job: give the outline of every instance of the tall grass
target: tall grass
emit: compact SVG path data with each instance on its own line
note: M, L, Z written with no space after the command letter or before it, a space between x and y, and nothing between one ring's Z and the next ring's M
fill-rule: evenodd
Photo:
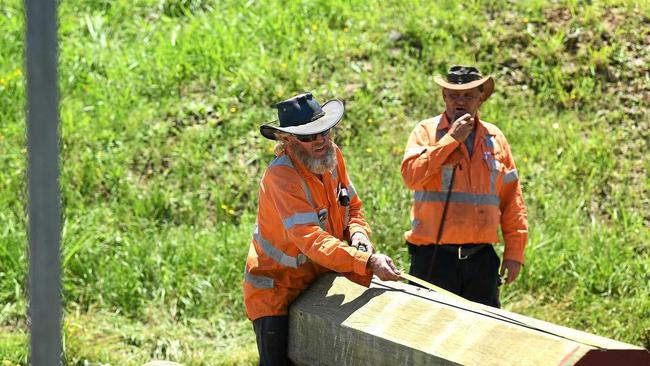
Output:
M530 237L526 265L520 279L502 294L506 309L648 347L650 340L650 218L648 138L648 34L649 4L618 1L507 2L345 1L250 2L197 0L76 1L60 2L61 182L63 205L63 296L65 305L66 365L101 364L135 365L159 356L192 365L253 364L256 356L250 324L245 321L241 296L241 273L255 217L258 180L272 156L272 144L260 137L256 127L274 118L272 104L295 93L311 89L320 101L335 97L345 100L347 112L335 139L344 152L379 247L406 268L408 259L401 235L407 227L411 195L402 185L398 167L408 133L418 121L441 112L443 104L432 77L454 63L473 63L497 79L496 93L482 109L482 118L496 123L508 136L517 162L530 215ZM0 2L0 181L3 187L0 196L0 362L26 364L26 161L24 121L23 18L21 1Z

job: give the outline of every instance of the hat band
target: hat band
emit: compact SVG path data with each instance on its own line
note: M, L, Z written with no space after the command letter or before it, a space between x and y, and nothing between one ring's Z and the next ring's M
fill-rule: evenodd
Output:
M322 111L321 112L313 116L309 122L312 122L324 116L326 112Z
M480 79L481 78L479 75L473 74L464 74L460 75L456 74L448 74L447 79L448 82L458 84L463 84L472 82Z
M280 122L280 127L293 127L303 125L314 121L324 116L325 112L321 110L321 112L317 113L312 116L302 120L291 120L281 119Z

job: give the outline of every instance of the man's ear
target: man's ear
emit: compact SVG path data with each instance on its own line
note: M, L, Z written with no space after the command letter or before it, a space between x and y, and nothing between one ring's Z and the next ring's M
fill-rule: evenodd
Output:
M285 144L287 144L291 141L290 140L289 134L278 134L277 136L277 140Z
M483 91L481 94L480 100L481 104L487 100L488 99L488 95L487 95L486 91Z

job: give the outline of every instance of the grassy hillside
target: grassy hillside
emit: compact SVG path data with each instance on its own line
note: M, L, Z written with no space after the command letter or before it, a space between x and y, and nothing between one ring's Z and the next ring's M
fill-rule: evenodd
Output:
M473 63L496 78L496 93L482 109L482 118L497 124L508 137L517 162L529 211L530 235L526 265L519 280L501 296L506 309L650 348L650 137L650 73L650 3L646 1L533 1L525 3L504 1L328 1L78 0L60 2L61 182L64 226L62 242L65 354L66 365L138 365L152 358L168 358L188 365L253 364L257 361L251 324L245 320L241 295L241 275L254 221L259 177L272 157L273 144L260 137L256 127L274 118L273 103L299 92L311 89L321 102L337 96L346 102L347 113L335 140L343 150L379 247L406 268L409 260L401 235L409 224L410 193L403 187L398 168L408 134L417 121L442 112L443 104L432 77L454 63ZM26 175L23 12L21 0L0 1L0 223L0 363L26 365Z

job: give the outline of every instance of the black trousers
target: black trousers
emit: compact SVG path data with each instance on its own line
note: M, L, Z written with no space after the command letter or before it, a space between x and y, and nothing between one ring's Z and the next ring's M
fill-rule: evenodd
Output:
M290 366L295 365L288 359L288 334L289 320L288 316L269 316L255 319L252 324L256 335L256 339L259 356L259 366Z
M492 245L488 245L483 249L469 256L465 259L459 259L458 253L445 250L435 245L417 246L407 242L411 259L410 274L472 301L495 307L500 307L499 296L500 279L498 275L500 260Z

